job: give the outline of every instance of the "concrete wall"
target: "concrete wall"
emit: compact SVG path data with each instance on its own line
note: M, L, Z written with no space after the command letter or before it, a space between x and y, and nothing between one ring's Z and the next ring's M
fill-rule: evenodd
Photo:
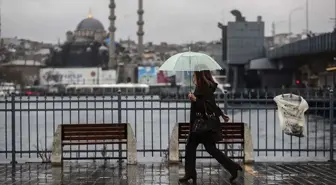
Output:
M264 22L260 21L256 22L229 22L227 30L227 56L228 64L234 64L232 65L241 64L245 64L250 60L256 58L264 56Z

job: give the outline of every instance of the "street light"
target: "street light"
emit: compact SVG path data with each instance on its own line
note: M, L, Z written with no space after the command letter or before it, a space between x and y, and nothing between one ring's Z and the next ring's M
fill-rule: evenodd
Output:
M293 13L296 13L294 12L304 9L301 7L297 7L299 8L292 9L289 14L288 24L290 25L288 25L289 31L289 35L291 35L292 31L291 25L292 27L291 22L291 18Z
M310 33L309 32L309 0L306 0L306 34Z

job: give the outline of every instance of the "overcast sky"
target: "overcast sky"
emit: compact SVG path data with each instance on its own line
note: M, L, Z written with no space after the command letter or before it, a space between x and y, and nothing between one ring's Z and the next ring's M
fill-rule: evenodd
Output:
M295 11L292 16L292 31L298 33L305 29L305 4L306 0L143 0L145 13L144 15L145 23L145 42L151 41L157 43L164 41L171 43L181 43L195 41L203 41L218 40L220 37L220 31L217 27L217 21L225 22L234 20L234 17L229 13L233 9L239 9L247 19L255 21L257 16L261 14L266 26L266 35L271 35L271 25L272 21L281 22L276 25L276 33L288 32L288 23L289 11L302 6L302 10ZM66 31L75 29L78 23L87 16L90 8L94 17L100 20L104 25L106 30L108 28L109 4L109 0L2 0L2 37L17 37L56 43L58 38L64 41ZM117 30L116 35L117 39L130 37L136 39L137 24L136 26L138 0L116 0L116 13L117 17L116 24ZM329 19L335 17L335 0L309 0L309 28L315 32L326 32L332 30L334 23Z

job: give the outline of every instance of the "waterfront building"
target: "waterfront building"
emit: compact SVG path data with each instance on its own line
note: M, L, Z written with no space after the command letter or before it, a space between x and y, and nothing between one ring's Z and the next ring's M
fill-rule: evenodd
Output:
M238 10L234 10L230 12L235 16L236 20L232 22L228 22L226 30L226 38L222 41L226 41L226 48L227 46L226 55L226 61L228 78L228 82L232 84L233 89L245 87L245 82L244 78L245 70L244 66L250 60L256 58L262 57L265 55L264 48L265 37L264 28L265 26L261 16L258 16L256 21L247 21L241 14Z

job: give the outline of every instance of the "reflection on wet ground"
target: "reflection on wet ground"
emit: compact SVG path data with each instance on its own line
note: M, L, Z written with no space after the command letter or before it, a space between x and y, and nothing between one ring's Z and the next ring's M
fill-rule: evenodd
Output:
M147 163L135 165L127 165L125 164L119 165L108 163L105 166L101 163L65 163L63 168L52 168L50 164L34 163L26 164L18 164L13 168L11 164L0 164L0 180L1 184L11 185L28 184L26 185L48 184L57 185L55 184L74 185L101 185L105 184L128 185L141 185L178 184L178 178L184 175L183 166L169 166L163 163ZM245 166L245 169L236 180L235 184L247 185L254 184L312 184L316 185L321 184L336 184L336 164L330 163L256 163L249 166ZM203 163L197 165L198 180L198 184L202 184L207 185L211 184L222 185L230 184L228 180L230 176L227 172L216 163Z

